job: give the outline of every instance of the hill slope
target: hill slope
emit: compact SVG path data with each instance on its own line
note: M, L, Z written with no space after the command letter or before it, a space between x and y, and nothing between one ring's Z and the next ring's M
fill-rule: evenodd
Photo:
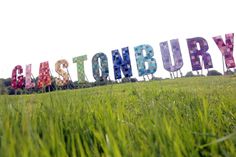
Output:
M236 77L207 77L205 78L185 78L181 79L147 82L130 83L118 85L113 85L86 89L62 91L35 95L13 96L0 96L0 156L35 156L57 156L61 157L72 156L149 156L179 157L184 156L188 157L209 156L236 156Z

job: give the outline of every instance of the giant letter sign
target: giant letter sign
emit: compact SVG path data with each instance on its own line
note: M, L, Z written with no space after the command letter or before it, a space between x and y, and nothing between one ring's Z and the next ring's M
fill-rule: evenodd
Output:
M31 74L32 76L31 69L31 64L27 64L29 65L26 65L26 71L25 84L25 88L28 89L35 87L35 82L34 84L31 80Z
M193 71L197 70L201 70L202 68L202 67L199 56L202 56L202 59L204 64L204 68L206 69L213 68L211 57L209 53L207 52L209 48L207 42L204 38L198 37L195 38L187 39L187 41L190 57L191 62ZM197 44L199 44L200 48L200 50L198 50Z
M44 62L40 63L39 75L38 80L38 88L46 87L47 86L51 85L51 79L50 72L49 63L47 62Z
M226 41L227 42L224 42L221 36L219 36L213 37L214 40L221 52L225 59L225 63L227 68L233 68L235 67L235 63L233 55L234 39L234 33L229 33L231 34L227 34L225 35Z
M20 75L21 74L23 73L23 68L19 65L18 65L13 69L12 74L11 84L12 88L16 89L21 88L22 88L24 84L24 79L23 75ZM18 72L19 76L17 76L17 72Z
M61 68L61 64L63 68L68 68L69 64L66 60L63 59L58 61L55 63L55 71L58 73L59 77L57 78L56 79L56 84L59 86L63 86L67 84L69 80L69 74L62 69ZM61 75L62 79L60 79L60 77Z
M108 61L107 56L103 53L97 53L97 54L93 56L92 61L92 66L93 76L96 81L106 80L109 75ZM99 57L100 59L100 66L99 63ZM101 73L100 75L100 70L98 69L101 69Z
M170 72L174 72L179 70L181 69L183 65L183 61L181 52L178 39L172 39L174 40L170 40L172 51L173 53L174 65L172 65L171 57L170 55L168 43L167 41L163 42L160 43L161 52L162 56L163 64L165 69Z
M156 60L153 58L154 54L153 49L150 45L141 45L139 46L138 46L134 48L135 52L136 62L139 75L140 76L142 76L155 73L157 68ZM146 61L148 64L148 69L146 69L145 64ZM143 50L144 51L146 52L146 56L144 58L143 54Z
M131 77L132 75L132 71L131 64L130 60L129 51L128 47L124 47L126 48L122 48L122 52L123 60L122 59L121 54L120 56L119 50L114 50L112 51L112 55L114 71L114 75L115 79L121 79L121 69L125 77Z
M78 81L79 83L84 82L85 82L85 78L84 65L84 61L87 60L87 55L82 55L84 56L81 56L73 58L73 63L77 63L77 69Z

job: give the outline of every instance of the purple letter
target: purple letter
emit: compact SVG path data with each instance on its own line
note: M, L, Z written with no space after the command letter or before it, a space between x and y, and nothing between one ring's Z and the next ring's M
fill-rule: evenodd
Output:
M202 65L201 65L199 56L202 56L202 59L204 64L204 68L206 69L213 68L211 57L209 53L207 52L209 48L208 45L207 41L204 38L198 37L195 38L187 39L188 48L189 50L191 63L192 65L192 69L193 71L197 70L201 70L202 69ZM197 44L199 44L200 48L198 50Z
M163 63L164 67L167 71L172 72L177 71L181 69L183 65L183 61L181 52L178 39L172 39L174 40L170 40L172 50L173 54L174 64L173 66L172 63L169 50L168 43L167 41L163 42L160 43L160 45L162 56Z

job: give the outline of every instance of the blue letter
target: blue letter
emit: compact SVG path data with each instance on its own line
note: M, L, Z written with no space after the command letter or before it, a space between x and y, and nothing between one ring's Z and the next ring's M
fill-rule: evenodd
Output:
M93 76L96 81L105 80L106 80L109 75L109 71L108 64L107 56L103 53L97 53L97 54L93 56L92 61L92 66ZM99 66L99 62L98 60L100 57L100 64ZM101 73L103 74L100 74L100 70L98 69L101 69Z
M132 71L131 64L130 60L129 51L128 47L124 47L126 48L122 48L122 51L123 61L122 58L119 53L119 50L114 50L112 51L112 55L114 71L114 75L115 79L121 79L121 69L125 77L131 77L132 75Z
M134 48L135 52L136 61L137 67L139 74L139 76L142 76L155 73L157 68L156 60L153 58L152 58L154 55L153 48L149 45L141 45L139 46L138 46ZM146 69L145 64L146 61L148 64L148 69ZM146 51L146 55L144 58L143 54L143 51Z

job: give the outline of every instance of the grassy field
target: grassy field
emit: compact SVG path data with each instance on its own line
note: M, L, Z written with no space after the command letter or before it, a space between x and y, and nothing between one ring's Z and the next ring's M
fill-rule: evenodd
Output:
M204 78L185 78L170 80L121 84L85 89L62 91L35 95L13 96L0 96L0 157L38 157L46 157L55 156L59 157L92 156L92 157L103 156L111 157L113 156L136 157L140 156L147 157L203 157L207 156L214 157L236 157L236 77L206 77Z

